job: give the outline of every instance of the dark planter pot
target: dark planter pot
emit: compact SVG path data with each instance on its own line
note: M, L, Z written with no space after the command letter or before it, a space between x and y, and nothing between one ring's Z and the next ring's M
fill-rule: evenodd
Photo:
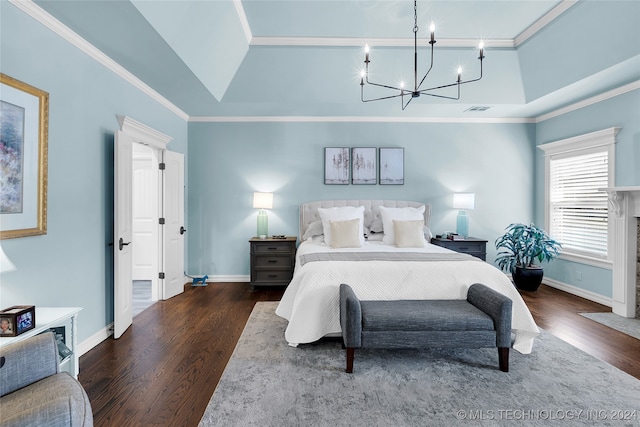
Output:
M536 291L542 282L544 272L543 267L537 266L535 267L516 267L516 269L512 276L515 284L518 289L526 291Z

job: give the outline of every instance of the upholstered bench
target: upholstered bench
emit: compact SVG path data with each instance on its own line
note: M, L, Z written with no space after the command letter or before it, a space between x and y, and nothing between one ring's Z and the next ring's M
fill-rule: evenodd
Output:
M355 348L383 348L387 349L408 348L498 348L500 371L508 372L509 349L511 345L512 300L502 294L493 290L482 284L477 283L470 286L466 300L404 300L382 301L360 301L348 284L340 284L340 319L343 339L347 356L346 372L352 373Z

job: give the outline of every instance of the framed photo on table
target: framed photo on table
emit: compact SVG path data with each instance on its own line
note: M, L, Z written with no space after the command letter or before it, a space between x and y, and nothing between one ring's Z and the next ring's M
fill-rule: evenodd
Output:
M4 74L0 74L0 239L7 239L46 234L47 190L48 93Z

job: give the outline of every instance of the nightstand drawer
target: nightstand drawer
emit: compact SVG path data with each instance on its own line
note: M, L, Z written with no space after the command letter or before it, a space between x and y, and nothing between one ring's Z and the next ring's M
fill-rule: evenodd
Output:
M259 243L253 242L252 247L254 254L279 253L290 253L293 251L291 247L296 248L289 242L261 242Z
M292 276L292 270L255 270L255 278L254 282L260 282L264 283L269 282L282 282L287 283L291 280Z
M477 252L485 252L485 243L473 242L459 241L457 242L452 242L455 244L446 247L457 251L466 253Z
M431 243L457 252L469 254L486 261L486 248L487 240L479 239L471 237L463 240L459 240L455 241L439 237L431 238Z
M255 256L254 263L254 267L259 268L266 268L264 267L272 268L279 267L292 268L292 255L275 255L271 256L265 255L259 255Z

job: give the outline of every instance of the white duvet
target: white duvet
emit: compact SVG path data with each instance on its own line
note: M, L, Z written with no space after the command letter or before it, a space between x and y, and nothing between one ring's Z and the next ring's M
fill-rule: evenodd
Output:
M521 353L527 354L531 352L534 340L539 331L528 308L511 282L500 270L485 262L475 260L426 262L414 261L316 261L300 265L300 256L316 252L363 252L367 251L390 252L421 252L442 253L451 251L428 243L423 248L399 248L378 242L367 242L360 248L332 249L324 244L306 241L299 245L293 278L277 307L276 314L289 321L284 338L292 345L313 342L327 335L341 333L339 317L339 284L348 283L361 300L436 299L465 299L469 286L475 283L482 283L513 299L512 327L515 338L513 348Z

